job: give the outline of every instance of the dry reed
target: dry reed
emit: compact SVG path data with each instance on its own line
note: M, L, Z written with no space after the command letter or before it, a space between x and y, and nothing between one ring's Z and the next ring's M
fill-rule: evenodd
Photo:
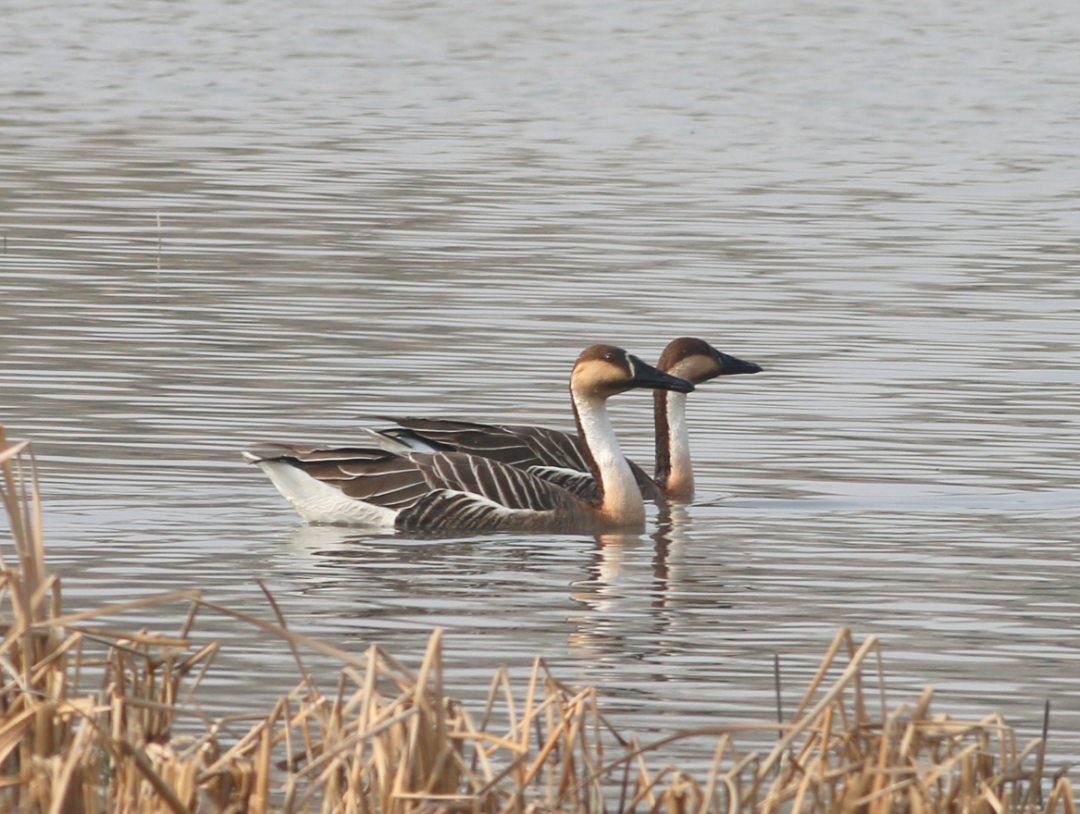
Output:
M667 814L772 814L780 812L875 814L948 814L1075 813L1072 788L1066 777L1043 778L1043 740L1019 748L1013 731L997 715L965 722L930 713L931 692L890 712L874 717L867 710L864 674L880 648L873 636L858 644L846 629L838 633L793 715L786 722L716 726L679 733L644 746L617 733L603 717L595 688L573 689L558 681L538 659L524 688L515 689L506 670L496 671L485 706L473 713L444 693L439 630L434 632L420 667L412 671L375 645L360 657L290 631L271 596L273 623L207 603L195 589L64 615L59 579L47 569L34 464L28 443L8 445L0 426L0 488L12 531L13 552L0 551L0 811L59 814L63 812L355 812L359 814L407 814L414 812L663 812ZM303 679L242 735L227 735L222 721L208 719L201 734L178 736L173 730L218 648L214 643L192 652L189 636L197 611L210 609L275 633L293 650ZM175 636L94 627L94 620L153 604L189 602L188 618ZM668 743L685 738L708 738L717 744L711 768L696 776L669 764L655 770L647 765ZM342 664L334 692L324 695L303 668L302 648L335 656ZM775 732L775 745L757 752L736 751L737 734ZM95 691L82 688L91 674L101 679Z

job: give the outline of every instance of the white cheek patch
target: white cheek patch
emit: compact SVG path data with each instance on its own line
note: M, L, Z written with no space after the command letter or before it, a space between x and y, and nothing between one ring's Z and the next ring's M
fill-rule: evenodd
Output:
M693 356L681 362L670 372L677 376L692 381L706 381L719 375L723 370L711 358L700 356Z

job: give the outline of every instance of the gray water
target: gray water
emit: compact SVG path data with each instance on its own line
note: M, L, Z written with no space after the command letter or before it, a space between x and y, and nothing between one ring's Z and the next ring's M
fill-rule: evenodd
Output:
M203 3L6 3L0 34L1 417L10 435L36 442L51 563L63 577L68 610L193 586L232 609L271 617L256 580L273 590L292 626L359 653L373 641L414 663L434 626L445 627L450 691L474 699L500 664L522 675L537 654L566 682L597 684L618 727L640 732L774 716L773 654L778 654L788 707L840 626L881 637L892 705L934 684L937 710L968 716L999 710L1031 737L1050 698L1053 753L1080 756L1080 494L1077 490L1080 197L1080 11L1070 2L998 5L969 2L888 4L592 2ZM689 402L699 497L641 537L499 536L428 540L305 524L237 450L257 440L356 441L361 413L398 412L571 427L565 380L579 350L602 340L651 359L679 335L698 336L767 370L702 386ZM209 709L259 711L296 680L296 667L280 641L206 613L198 629L227 643L207 686ZM650 465L650 398L631 392L613 406L626 449ZM174 633L186 608L173 605L126 619Z

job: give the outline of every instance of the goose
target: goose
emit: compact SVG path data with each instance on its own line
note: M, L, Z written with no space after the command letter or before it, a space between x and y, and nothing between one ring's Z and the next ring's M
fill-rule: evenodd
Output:
M660 388L686 393L695 389L689 381L664 373L614 345L594 345L582 351L569 378L572 404L582 443L581 449L597 486L595 499L586 500L532 472L477 455L453 450L415 451L404 446L328 448L293 444L267 444L242 452L245 458L261 467L278 489L308 522L372 525L410 531L433 530L592 532L644 525L645 510L639 487L621 450L605 406L609 397L634 388Z
M459 451L488 458L527 470L540 477L563 486L584 499L595 499L596 485L579 438L572 433L528 425L497 425L445 419L375 415L368 418L390 422L396 426L377 431L376 441L391 448L406 448L418 451ZM693 497L694 483L686 419L686 394L659 389L654 392L654 413L656 458L655 475L651 477L632 461L628 462L644 499L657 502L672 501L687 502ZM664 350L657 365L660 370L698 385L720 376L761 372L762 366L721 352L702 339L682 337L670 342Z
M686 394L675 394L669 399L666 393L654 392L655 461L654 482L666 499L678 502L688 502L693 498L695 488L686 418ZM670 342L662 353L657 365L660 370L686 379L696 385L723 375L746 374L762 372L760 364L743 360L721 352L704 340L690 337L681 337Z

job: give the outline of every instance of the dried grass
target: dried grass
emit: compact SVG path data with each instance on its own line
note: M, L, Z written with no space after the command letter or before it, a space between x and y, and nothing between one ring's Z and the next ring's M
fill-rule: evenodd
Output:
M194 589L63 615L59 579L47 570L33 458L27 443L9 446L0 427L2 495L12 531L14 560L0 559L0 682L0 810L15 812L354 812L358 814L408 814L412 812L663 812L669 814L771 814L782 812L877 814L939 814L1075 813L1072 788L1066 777L1043 778L1043 740L1018 748L1015 733L995 714L978 721L956 721L931 713L929 688L915 705L884 711L875 719L865 708L864 675L881 656L876 638L857 643L847 630L838 633L793 715L785 722L706 727L643 745L620 736L602 716L596 689L564 686L538 660L525 687L516 689L503 669L495 674L485 706L475 715L443 692L440 631L434 631L420 668L412 671L375 645L360 657L290 631L268 593L276 621L257 619L208 603ZM223 720L207 720L197 736L173 734L178 715L192 713L190 700L218 647L214 643L192 652L189 636L198 611L214 610L276 634L293 650L303 680L239 737L228 735ZM176 636L93 627L94 620L157 604L189 602L191 612ZM667 744L688 737L717 743L711 768L695 776L674 766L648 767ZM342 664L334 692L324 695L302 665L304 648L335 656ZM738 752L735 736L773 731L776 745L758 752ZM93 692L81 686L92 674L101 680Z

